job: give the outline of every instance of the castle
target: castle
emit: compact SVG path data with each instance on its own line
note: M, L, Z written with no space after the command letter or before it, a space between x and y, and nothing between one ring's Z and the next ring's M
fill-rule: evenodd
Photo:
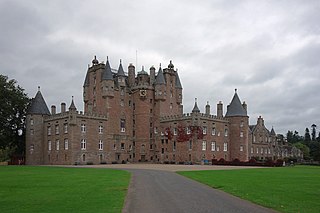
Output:
M223 110L223 105L220 101L217 105L216 114L211 114L209 102L205 107L205 112L201 113L196 100L192 112L183 114L182 95L183 88L178 73L171 61L166 69L159 67L157 74L155 68L151 66L149 75L144 69L136 73L134 65L130 64L126 74L120 61L118 70L112 69L108 60L104 63L100 63L95 57L87 71L83 87L84 112L78 112L73 99L67 111L65 103L61 103L61 109L59 114L53 104L50 112L39 88L27 112L26 125L26 164L95 164L135 162L170 163L190 163L197 164L214 159L224 159L230 161L237 159L241 161L247 161L253 157L261 159L277 159L292 156L302 156L300 151L278 141L274 129L269 130L265 127L263 118L259 117L256 125L249 125L249 117L247 111L247 103L241 103L237 89L224 115Z

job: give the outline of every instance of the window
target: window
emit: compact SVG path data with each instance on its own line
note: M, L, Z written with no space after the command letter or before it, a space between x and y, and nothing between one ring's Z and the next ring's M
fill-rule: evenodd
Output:
M253 154L254 150L252 146L251 149L251 154Z
M116 144L114 144L114 148L113 146L114 150L118 149L116 147Z
M125 132L125 119L121 119L120 122L120 130L121 132Z
M176 149L176 141L174 141L173 144L173 151L177 150Z
M186 133L188 134L192 134L191 133L190 127L187 127L186 129Z
M242 153L243 149L243 145L240 145L240 150Z
M34 120L32 119L30 119L30 124L31 126L34 125Z
M100 135L101 134L103 133L103 126L100 125L98 130Z
M30 151L33 151L34 149L34 144L31 144L30 147Z
M85 139L81 139L81 150L86 150L86 140Z
M32 128L30 131L30 135L34 135L34 130Z
M68 150L68 139L64 139L64 149L67 150Z
M223 151L228 151L228 144L226 143L224 143L224 147Z
M68 124L64 124L64 133L68 133Z
M220 151L220 146L216 146L216 150L219 151Z
M212 129L212 135L216 135L216 128L214 126Z
M271 154L271 150L272 149L268 148L268 154Z
M203 134L207 134L207 127L205 126L203 126Z
M202 150L205 151L206 149L206 141L203 141L202 144Z
M47 129L47 134L50 135L51 135L51 126L48 126Z
M124 88L121 88L121 96L125 95L124 94Z
M241 139L243 136L243 132L241 130L240 135Z
M103 144L102 140L99 140L99 146L98 146L100 151L103 150Z
M259 151L258 146L256 149L256 152L258 155Z
M51 141L49 139L48 144L48 150L51 151L52 145Z
M256 142L256 137L254 135L253 140L253 142Z
M261 154L263 154L263 148L261 148Z
M121 106L123 107L124 105L124 100L122 99L121 98L120 105Z
M121 143L121 150L125 150L125 143Z
M158 132L158 131L157 127L154 127L154 133L157 134Z
M85 133L86 131L86 126L83 122L81 125L81 133Z
M174 128L174 135L177 135L177 128Z
M211 142L211 151L215 151L216 149L216 143L215 142Z
M55 125L55 134L59 134L59 125Z
M225 129L225 134L224 134L226 138L228 135L228 129Z
M241 127L245 126L244 125L244 121L241 121L240 126Z
M59 140L56 140L56 149L58 152L59 148L59 144L60 146Z
M192 141L190 139L189 144L189 150L192 150Z

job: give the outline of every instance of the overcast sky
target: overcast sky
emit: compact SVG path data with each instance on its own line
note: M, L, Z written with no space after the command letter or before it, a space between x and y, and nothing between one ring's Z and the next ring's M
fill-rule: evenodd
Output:
M211 113L216 115L216 104L221 100L224 104L224 113L234 94L235 87L242 102L246 101L251 124L255 124L259 115L264 118L267 129L273 127L277 133L285 133L289 130L297 130L303 136L305 128L314 123L320 125L320 1L288 1L235 1L214 1L140 0L134 1L56 0L49 1L35 0L0 0L0 61L1 73L17 80L31 98L35 95L39 86L48 106L57 105L59 111L61 102L66 102L68 107L73 95L78 109L83 111L82 88L88 65L96 54L99 61L105 61L108 55L112 67L118 69L120 58L126 70L129 63L134 63L138 72L143 64L147 70L153 65L158 69L160 62L164 68L171 59L178 70L183 87L185 113L191 112L194 102L194 98L198 98L198 105L202 112L207 101L211 104Z

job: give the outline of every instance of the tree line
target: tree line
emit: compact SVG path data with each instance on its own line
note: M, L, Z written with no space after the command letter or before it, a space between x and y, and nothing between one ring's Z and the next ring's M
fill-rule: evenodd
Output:
M287 142L293 145L303 151L305 161L306 160L311 160L320 161L320 132L317 133L317 124L313 124L309 127L311 127L311 134L309 128L307 127L303 136L299 135L300 134L296 131L288 131L286 136L287 140Z

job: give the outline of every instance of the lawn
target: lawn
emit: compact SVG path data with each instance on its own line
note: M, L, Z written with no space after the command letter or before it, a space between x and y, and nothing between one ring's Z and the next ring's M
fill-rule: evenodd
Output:
M121 212L127 191L130 178L130 173L125 171L103 169L83 168L36 167L25 166L0 166L0 213L13 212L17 212L21 213L28 212L103 212Z
M177 172L180 174L213 187L258 204L282 212L320 212L320 167L304 166L294 166L296 167L274 168L253 169L233 170L200 171L184 172Z

